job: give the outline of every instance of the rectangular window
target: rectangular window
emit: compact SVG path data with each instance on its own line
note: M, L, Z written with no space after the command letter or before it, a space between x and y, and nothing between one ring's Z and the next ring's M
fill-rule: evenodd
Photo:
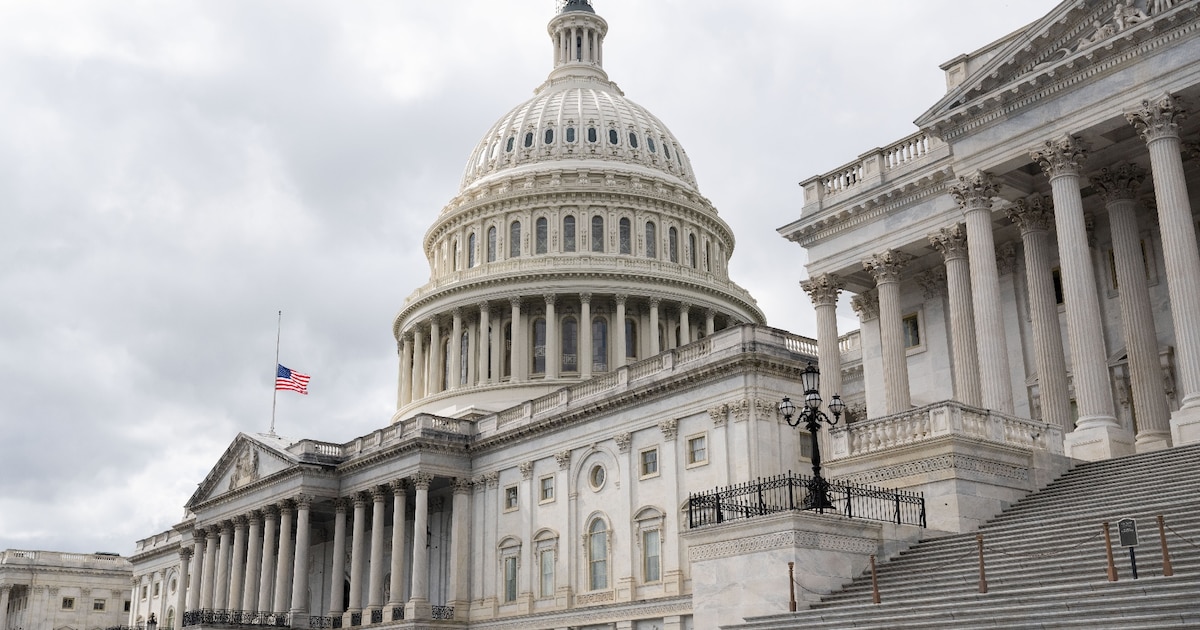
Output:
M554 478L551 474L551 476L542 477L540 480L540 502L543 503L553 501L554 497Z
M921 345L921 341L920 326L918 316L915 312L914 314L903 317L902 322L905 348L913 348Z
M130 612L131 610L131 601L129 600L125 600L124 605L124 612Z
M505 511L510 511L518 509L519 506L518 501L518 489L516 485L506 487L505 492L504 507Z
M63 610L73 610L75 606L75 599L72 597L63 597L62 599L61 606Z
M106 606L106 600L102 599L97 599L93 601L93 611L104 611Z
M141 593L141 598L145 600L148 596L148 586L142 586Z
M689 465L698 464L707 462L707 456L706 435L702 435L690 438L687 441L688 448L687 459Z
M642 537L643 547L643 572L645 582L655 582L661 579L660 561L661 557L660 530L653 530L644 532Z
M160 589L161 583L155 582L153 588L153 596L157 597L160 593Z
M511 602L516 601L517 595L517 556L504 557L505 585L504 602Z
M656 476L658 473L658 455L657 448L652 448L641 451L640 456L640 477L647 477Z
M546 598L555 596L555 558L554 550L550 549L545 549L540 552L540 597Z

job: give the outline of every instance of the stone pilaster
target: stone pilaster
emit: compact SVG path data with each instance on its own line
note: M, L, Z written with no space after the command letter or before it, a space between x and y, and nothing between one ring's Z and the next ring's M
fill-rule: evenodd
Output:
M901 271L913 257L897 250L890 250L871 256L862 262L864 269L874 277L879 295L879 320L886 400L886 414L900 413L911 408L906 350L904 345L902 317L900 305L900 291Z
M966 228L961 223L941 229L929 237L930 243L943 257L945 267L951 343L955 398L961 402L978 407L982 405L979 375L978 347L971 291L971 277L968 259L969 253Z
M469 580L471 565L469 554L470 545L468 539L470 528L470 502L471 484L469 478L461 477L455 479L453 497L452 510L450 558L451 562L450 577L452 588L449 598L450 604L454 607L456 619L466 619L470 601Z

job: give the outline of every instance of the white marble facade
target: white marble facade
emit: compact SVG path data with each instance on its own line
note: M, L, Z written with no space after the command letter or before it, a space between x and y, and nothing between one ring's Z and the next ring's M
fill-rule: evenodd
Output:
M109 553L84 554L34 550L7 549L0 552L0 630L17 630L78 628L83 629L105 628L123 625L137 603L144 605L133 617L145 622L145 604L151 596L151 585L147 582L144 594L140 580L133 580L131 588L132 567L130 559Z

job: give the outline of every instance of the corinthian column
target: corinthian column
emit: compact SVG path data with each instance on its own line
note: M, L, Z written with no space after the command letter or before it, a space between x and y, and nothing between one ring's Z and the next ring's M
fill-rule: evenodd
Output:
M212 610L214 605L214 585L217 574L217 550L219 534L215 526L206 530L206 540L204 558L203 580L201 594L201 608L205 610Z
M273 605L272 580L272 568L275 563L275 546L278 517L278 512L275 506L268 506L263 508L264 518L264 537L260 571L259 594L257 604L258 611L271 613L274 609Z
M1036 365L1043 422L1062 427L1064 436L1073 429L1074 421L1071 414L1060 324L1054 289L1049 248L1049 227L1054 220L1050 200L1036 195L1028 199L1021 199L1007 209L1007 213L1010 219L1019 226L1023 244Z
M1181 409L1173 414L1170 423L1173 441L1176 446L1200 441L1200 258L1180 150L1179 123L1186 115L1179 98L1164 94L1156 99L1143 101L1140 108L1126 114L1126 118L1139 132L1147 144L1150 155L1153 180L1175 336L1177 366L1180 378L1178 384L1182 391Z
M234 528L232 558L229 583L229 592L227 608L233 610L241 610L245 563L247 519L243 516L234 517Z
M345 612L344 592L345 574L346 513L347 509L347 502L341 498L337 498L334 502L335 515L334 532L332 546L332 564L329 583L330 583L330 614L336 616Z
M296 532L290 612L294 623L308 612L308 556L310 536L310 520L311 496L301 494L296 497Z
M1136 423L1135 447L1138 453L1170 447L1169 412L1158 354L1158 346L1146 277L1146 271L1135 213L1137 193L1145 179L1145 172L1136 165L1126 164L1113 169L1104 169L1090 180L1103 196L1109 215L1115 268L1131 384Z
M225 521L221 525L216 571L214 586L214 610L226 610L230 586L228 569L230 562L231 540L233 525L231 521Z
M249 527L247 538L247 553L245 578L243 584L243 598L240 605L242 610L248 612L256 611L262 546L261 538L262 528L262 514L258 511L252 511L248 518Z
M840 394L842 390L841 363L837 325L836 310L837 301L844 284L836 274L823 274L801 282L801 288L808 294L816 312L818 351L818 366L821 373L821 395L827 406L834 394Z
M425 396L425 385L426 363L423 341L424 336L420 326L415 326L412 331L413 339L413 362L411 372L412 383L411 388L411 400L419 400Z
M661 347L659 333L659 311L660 297L651 297L649 300L649 330L648 330L650 346L650 355L655 356L661 352Z
M185 582L182 588L186 586L187 594L186 607L182 610L193 611L200 610L202 606L201 594L203 587L204 560L206 552L206 532L201 529L194 529L193 534L192 583L189 587Z
M872 275L876 281L879 298L879 321L882 357L886 395L886 414L900 413L911 408L906 351L904 346L902 316L900 308L900 289L901 271L913 257L897 250L889 250L882 253L873 255L862 262L864 269Z
M365 515L366 501L365 496L360 493L354 496L354 506L351 545L351 560L349 600L346 604L345 625L349 626L351 614L362 612L362 599L363 547L365 535Z
M383 606L384 543L384 530L387 493L386 489L382 487L374 487L372 491L373 504L372 509L372 525L368 593L368 607L369 611L381 610Z
M477 357L476 381L480 384L491 383L495 371L492 371L489 359L490 351L490 308L488 302L482 302L478 304L479 316L478 340L476 345Z
M593 362L593 347L591 307L591 301L592 293L580 293L581 315L578 329L579 337L579 343L577 349L578 356L577 361L579 373L582 379L587 379L592 376Z
M425 472L417 472L412 478L415 491L415 506L412 579L411 597L406 608L406 619L427 619L431 614L429 598L428 568L428 491L433 475Z
M992 228L992 198L999 192L987 173L978 172L970 177L959 177L959 183L950 190L964 213L968 243L968 253L975 327L984 333L976 336L982 407L1011 414L1014 407L1002 314L994 238Z
M1049 177L1053 195L1063 289L1067 315L1076 398L1079 414L1075 430L1065 440L1067 454L1078 459L1097 460L1133 453L1132 435L1122 430L1116 419L1104 345L1098 298L1079 186L1081 166L1086 157L1087 150L1078 139L1065 135L1057 140L1045 142L1041 148L1031 152L1031 157Z
M510 381L515 383L525 380L524 376L525 372L523 360L526 338L524 332L525 328L521 324L521 297L510 297L511 314Z
M187 598L189 575L189 566L193 551L191 547L181 547L179 551L180 567L175 601L176 617L182 626L183 613L187 610ZM7 602L2 600L6 586L0 588L0 628L6 628L3 616L6 612Z
M430 321L430 329L428 371L426 379L426 393L430 395L442 392L444 384L442 380L443 373L442 364L444 353L441 348L440 329L440 321L438 316L433 316Z
M627 362L626 313L626 308L627 296L622 294L618 294L614 296L615 302L615 320L613 323L613 335L615 350L612 355L615 359L613 369L625 366Z
M290 579L293 573L294 549L292 542L292 520L294 512L294 507L290 501L286 501L280 505L280 517L279 548L277 556L275 589L273 602L274 608L273 612L280 615L287 613L290 607Z
M978 407L982 402L979 378L979 367L975 326L971 293L971 278L968 260L969 250L965 225L955 224L929 236L930 243L943 256L945 265L949 308L955 398L965 404Z
M558 379L561 363L560 341L561 337L558 318L556 314L556 302L557 298L555 294L544 294L546 308L545 313L545 378L550 379Z
M450 577L453 590L448 599L454 607L456 618L466 618L466 608L471 599L468 587L468 579L471 567L470 559L468 555L470 547L468 537L470 520L469 503L471 488L470 480L464 477L455 478L452 509L450 558L451 562Z
M411 402L412 396L412 379L411 375L413 360L413 351L412 336L410 332L403 333L400 351L400 360L398 394L398 402L397 406L401 407Z
M402 480L398 480L391 483L393 498L393 517L390 592L387 609L388 613L395 608L403 608L403 601L402 592L405 574L404 569L404 550L403 545L405 538L406 520L405 522L406 486Z
M462 309L456 307L452 313L452 329L450 342L449 371L446 385L448 390L453 390L459 388L462 382L461 375L462 368L461 361L462 354L461 350L462 342Z

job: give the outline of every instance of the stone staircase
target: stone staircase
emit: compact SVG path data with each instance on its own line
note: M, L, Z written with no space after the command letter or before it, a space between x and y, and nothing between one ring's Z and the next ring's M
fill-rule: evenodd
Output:
M804 611L747 619L738 629L801 628L942 629L1001 628L1007 629L1068 628L1143 630L1177 627L1200 628L1200 444L1079 465L1042 490L1026 497L982 527L987 593L979 593L979 563L976 533L949 536L923 541L877 568L881 604L873 604L870 573ZM1128 550L1119 546L1117 520L1135 517L1141 544L1136 548L1139 579L1132 579ZM1109 582L1101 522L1109 521L1119 581ZM1156 515L1164 515L1173 576L1165 578Z

